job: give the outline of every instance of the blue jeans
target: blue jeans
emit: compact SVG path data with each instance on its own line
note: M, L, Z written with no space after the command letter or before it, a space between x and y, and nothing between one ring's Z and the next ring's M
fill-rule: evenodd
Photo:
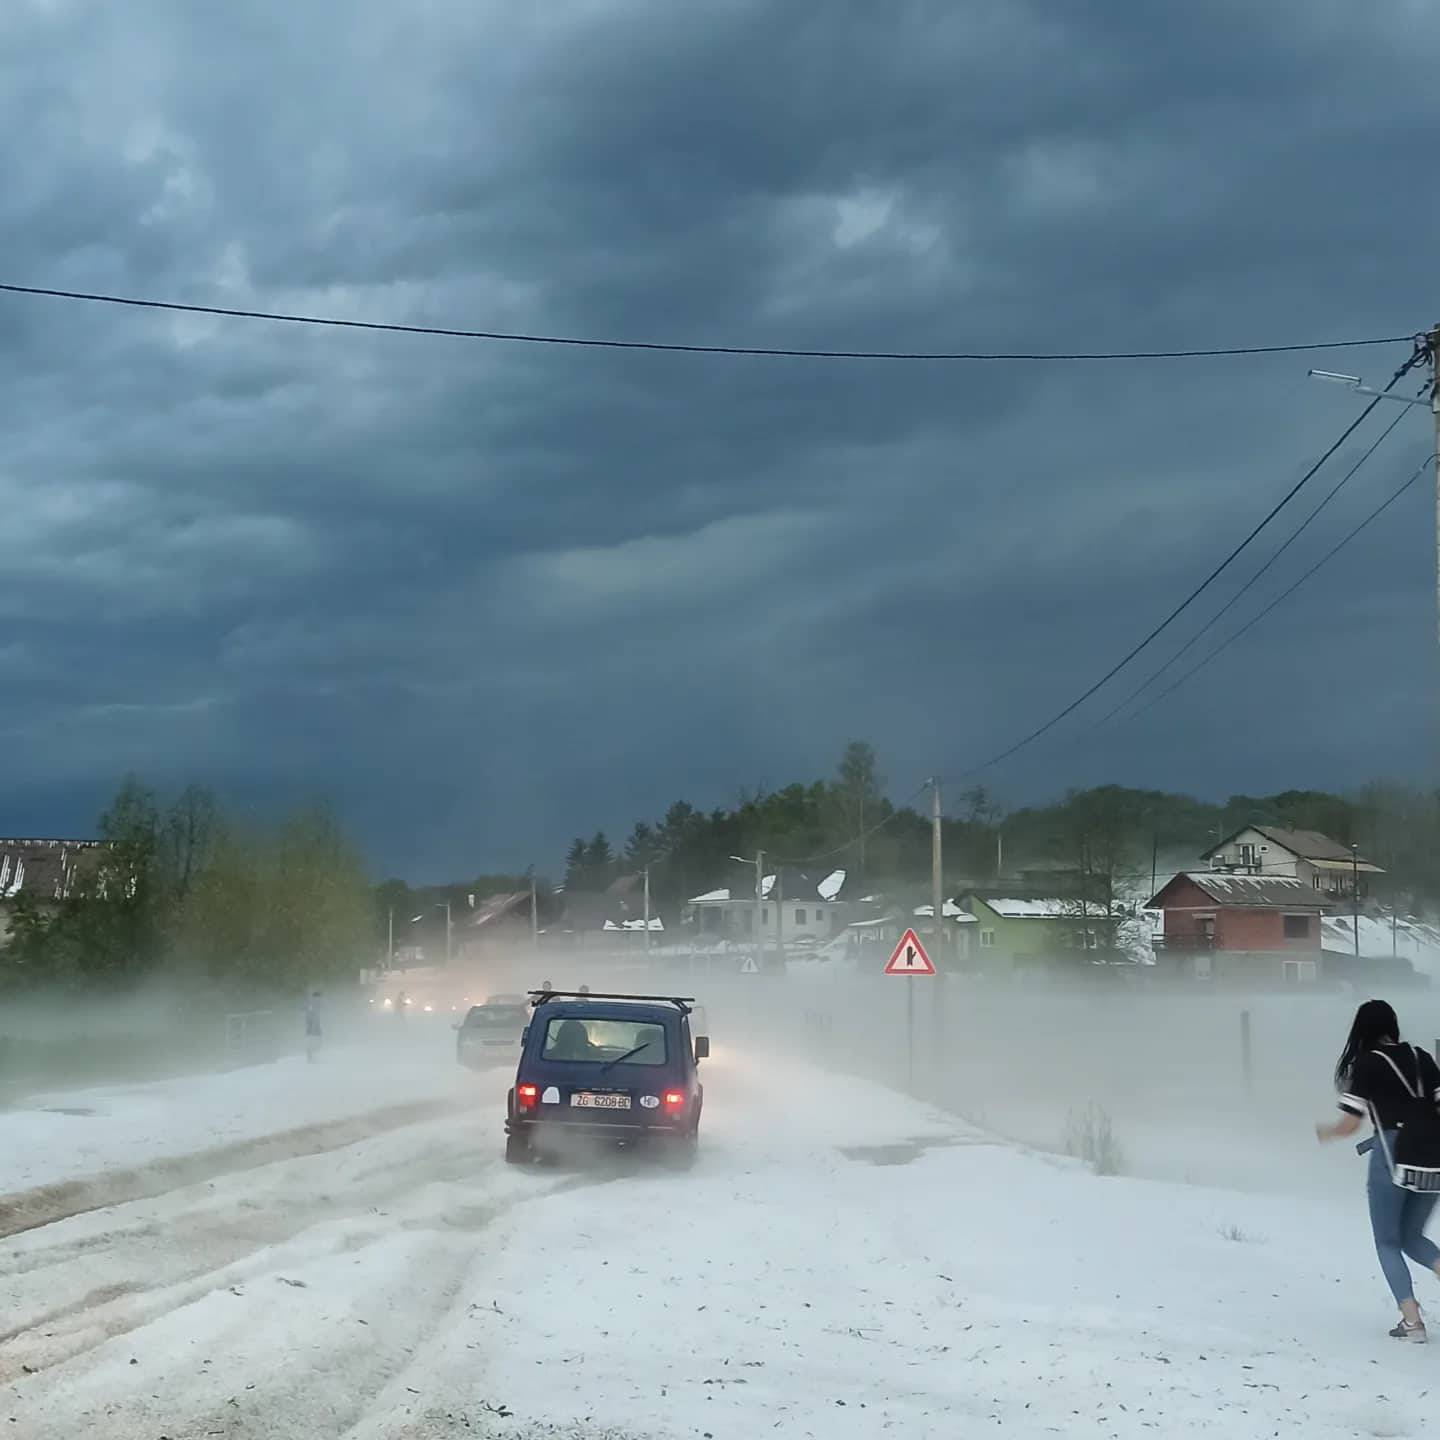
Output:
M1393 1152L1394 1131L1386 1133L1384 1148L1377 1142L1370 1148L1367 1184L1369 1208L1375 1245L1381 1268L1397 1302L1415 1299L1411 1275L1405 1256L1432 1270L1440 1256L1440 1248L1423 1233L1439 1198L1435 1195L1411 1192L1394 1184L1384 1155L1385 1147Z

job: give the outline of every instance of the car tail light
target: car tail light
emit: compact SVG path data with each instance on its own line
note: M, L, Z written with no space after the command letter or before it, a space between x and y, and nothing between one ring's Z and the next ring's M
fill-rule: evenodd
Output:
M666 1113L673 1113L679 1111L683 1106L686 1098L683 1091L671 1090L663 1093L663 1103Z
M517 1108L523 1110L535 1108L538 1101L538 1086L534 1084L518 1084L516 1090Z

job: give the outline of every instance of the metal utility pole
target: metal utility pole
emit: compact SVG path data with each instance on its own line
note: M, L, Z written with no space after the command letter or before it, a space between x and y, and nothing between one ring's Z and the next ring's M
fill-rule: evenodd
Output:
M764 910L763 883L764 850L757 850L755 862L755 885L754 918L756 957L757 966L763 972L765 959L763 935L762 931Z
M533 866L530 875L530 923L532 943L532 949L538 949L538 906L537 879Z
M650 866L647 862L643 870L644 916L644 948L647 953L651 949L650 928Z
M443 908L445 912L445 955L446 967L450 966L452 958L452 928L451 903L447 901L438 903L437 908Z
M939 777L931 779L932 801L932 872L931 878L933 917L932 933L936 944L935 962L938 969L943 969L943 908L941 783Z
M783 966L784 960L783 933L783 907L784 903L783 886L783 867L777 865L777 872L773 888L776 905L777 920L776 933L776 945L779 961Z
M385 959L385 970L389 969L393 963L394 955L394 908L392 904L388 911L388 934L387 953Z
M859 874L860 885L864 887L866 870L865 855L865 843L866 839L864 802L865 802L864 785L863 778L859 796L859 806L858 810L859 820L858 846Z
M1352 842L1352 922L1354 937L1354 955L1358 959L1360 955L1359 916L1358 845Z
M1158 834L1152 834L1152 859L1150 895L1152 899L1157 892L1158 841Z
M1431 370L1431 406L1434 429L1436 504L1436 517L1437 609L1436 616L1437 640L1440 640L1440 324L1427 333L1425 344L1427 357Z

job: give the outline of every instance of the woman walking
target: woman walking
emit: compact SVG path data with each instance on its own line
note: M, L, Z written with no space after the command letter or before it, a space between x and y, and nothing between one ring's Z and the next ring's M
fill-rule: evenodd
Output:
M1393 1337L1424 1344L1428 1337L1415 1296L1406 1256L1440 1276L1440 1248L1423 1233L1438 1199L1437 1193L1421 1193L1397 1184L1392 1170L1397 1140L1408 1113L1414 1116L1417 1104L1433 1107L1440 1098L1440 1067L1428 1052L1401 1041L1398 1020L1392 1007L1382 1000L1369 1000L1359 1006L1335 1070L1341 1119L1315 1127L1321 1142L1351 1137L1368 1118L1376 1133L1356 1149L1369 1155L1367 1189L1374 1241L1382 1270L1400 1310L1401 1322L1388 1333Z

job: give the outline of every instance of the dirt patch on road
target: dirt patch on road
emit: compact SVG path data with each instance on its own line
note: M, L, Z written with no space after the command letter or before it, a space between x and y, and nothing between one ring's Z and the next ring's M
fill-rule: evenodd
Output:
M225 1174L345 1147L383 1132L436 1119L468 1109L465 1101L450 1099L394 1105L341 1120L313 1124L123 1169L0 1196L0 1239L101 1208L150 1198Z

